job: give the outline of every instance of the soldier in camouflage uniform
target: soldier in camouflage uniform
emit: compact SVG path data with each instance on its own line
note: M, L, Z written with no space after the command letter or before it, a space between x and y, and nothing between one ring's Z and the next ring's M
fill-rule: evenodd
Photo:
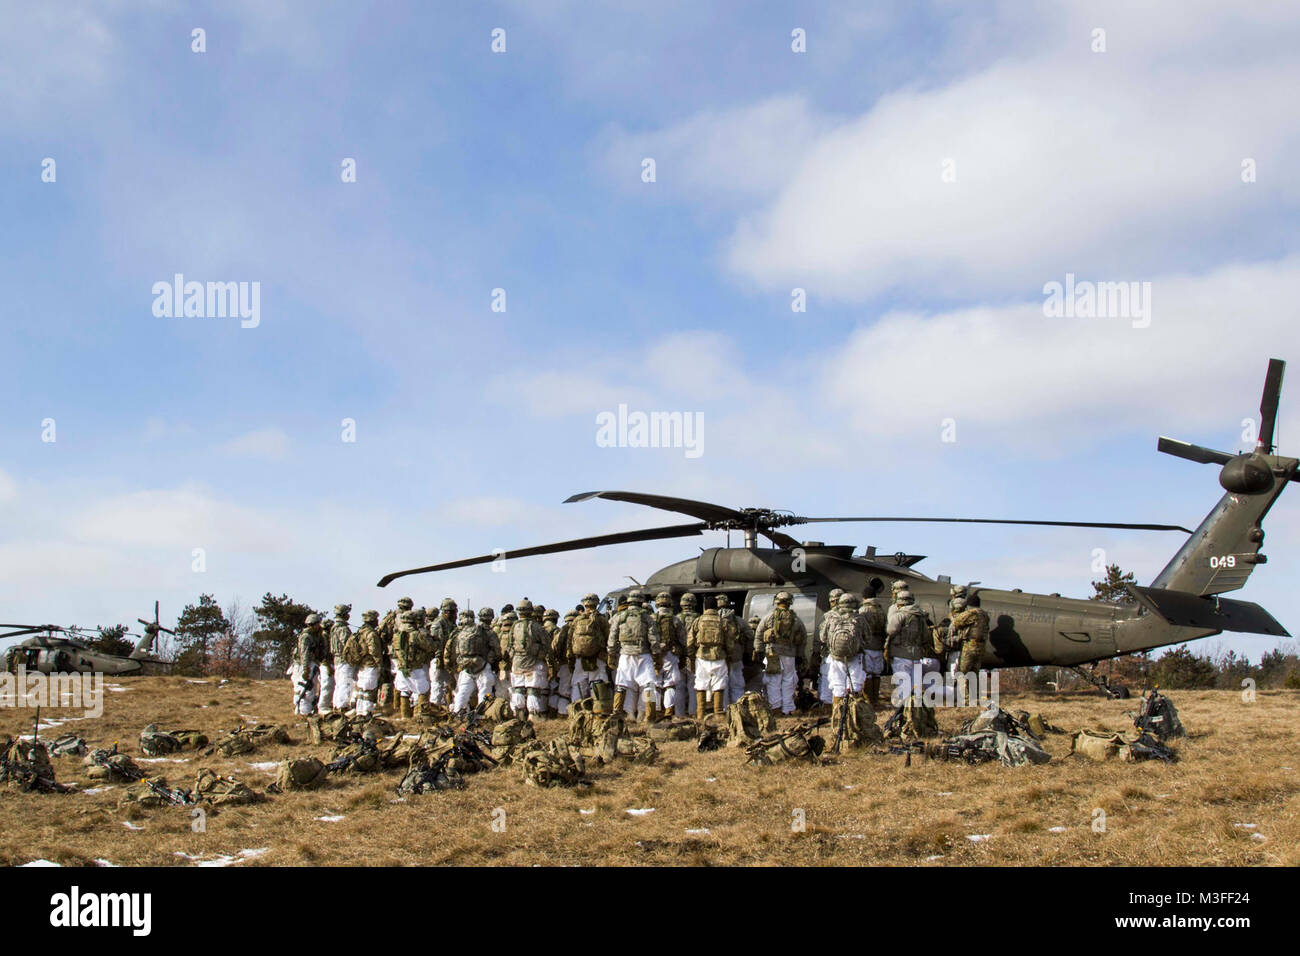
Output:
M319 669L325 654L325 641L319 616L314 613L307 615L304 628L297 637L291 674L294 690L294 708L296 713L302 716L311 716L316 712L317 694L319 687Z
M837 587L830 591L828 609L820 624L815 645L815 649L818 660L818 699L825 704L830 704L834 701L829 688L828 679L829 659L827 655L825 638L827 626L832 616L839 613L839 598L844 593L843 589Z
M495 685L495 669L501 657L501 650L495 634L489 626L491 619L484 613L491 609L485 608L479 612L479 619L476 624L473 612L466 610L459 613L458 628L443 648L441 665L446 672L457 675L452 708L458 712L470 706L475 693L480 703L493 693Z
M370 716L375 712L377 692L385 659L385 650L378 629L379 616L377 610L366 610L362 616L363 626L350 637L344 647L344 658L356 671L357 696L356 711L357 716Z
M548 675L550 686L548 709L551 714L562 717L567 716L570 702L570 691L572 683L572 671L568 661L567 640L568 626L576 615L575 611L566 612L564 626L558 626L559 612L554 609L547 609L543 615L543 629L547 632L548 644Z
M725 699L729 676L728 662L734 648L740 640L734 617L722 617L717 606L706 608L703 614L694 618L687 636L687 657L694 661L694 685L697 717L703 720L712 699L712 712L719 715L725 712Z
M392 648L400 614L413 609L413 600L409 597L401 597L397 602L397 610L390 610L385 616L378 629L385 649L385 668L381 676L381 692L383 684L388 684L392 690L384 707L384 713L395 713L397 706L397 691L395 686L396 664L393 659Z
M828 680L832 696L832 721L838 732L839 721L843 720L846 696L861 693L865 680L865 674L862 664L862 655L865 645L865 631L862 619L856 612L857 597L850 593L841 593L836 614L826 616L827 625L823 631L828 657Z
M400 718L422 717L424 700L430 688L428 668L434 653L432 643L420 619L422 613L413 610L400 613L391 651L396 666L394 686L400 697Z
M885 655L892 668L895 689L891 699L893 706L897 707L911 697L920 695L922 688L918 683L927 659L932 653L933 645L929 615L915 603L913 593L904 587L896 591L894 604L889 611L886 628Z
M349 709L355 690L355 667L346 661L343 652L351 633L348 622L352 605L341 604L334 607L335 618L329 634L329 643L334 666L331 710L340 712Z
M441 600L439 616L430 620L429 635L434 648L435 658L434 668L430 675L431 688L429 697L431 701L445 707L450 697L454 679L450 673L441 666L444 648L458 630L457 618L458 610L456 602L450 596Z
M671 592L664 591L657 594L655 599L654 624L657 629L661 651L661 662L658 668L658 685L664 718L670 717L678 710L684 717L687 713L687 707L683 691L680 661L685 657L686 636L679 619L673 612Z
M807 643L807 632L802 622L792 609L792 598L789 592L781 591L776 595L774 608L762 620L756 634L756 657L762 660L765 668L764 684L770 706L786 715L793 714L795 709L794 693L798 683L798 665Z
M639 698L644 700L644 720L650 724L657 718L658 704L658 669L662 659L658 633L652 614L644 605L645 595L639 588L628 593L628 606L616 614L610 626L607 654L612 658L617 653L618 663L615 679L614 711L624 708L629 715L635 717L635 701Z
M753 628L736 614L735 609L731 607L729 596L719 593L714 600L720 618L730 620L737 630L738 638L728 657L728 670L727 705L736 702L745 692L744 659L747 654L752 654L754 649L755 633Z
M680 611L678 615L678 620L681 626L681 633L689 636L691 628L700 615L698 608L698 600L695 594L688 592L682 596L679 603ZM695 688L694 656L687 653L681 663L681 668L683 672L683 684L689 691ZM688 715L693 716L697 714L697 697L689 692L685 694Z
M541 718L546 715L549 684L546 673L547 642L544 630L532 617L533 605L526 597L516 604L518 620L511 625L508 642L502 651L510 669L511 707L518 716L526 714L534 718Z
M881 677L885 669L884 649L886 637L887 622L886 615L875 596L868 596L863 599L859 615L862 619L864 631L864 648L863 657L866 676L866 690L868 698L874 708L878 706Z
M574 618L566 635L568 660L573 674L570 695L571 702L575 703L593 695L593 685L610 683L606 663L606 648L609 635L609 622L598 610L599 598L595 593L588 593L582 600L583 611Z
M980 667L988 637L988 616L979 606L969 606L970 599L965 596L955 596L950 603L951 618L946 646L950 648L954 662L954 673L957 678L974 671ZM964 692L966 686L965 681L959 679L954 682L958 695Z

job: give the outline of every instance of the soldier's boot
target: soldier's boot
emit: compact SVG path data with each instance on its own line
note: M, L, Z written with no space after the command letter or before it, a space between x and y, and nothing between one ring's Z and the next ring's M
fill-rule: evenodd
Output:
M400 699L399 714L399 719L409 719L412 715L412 709L409 697L403 695Z
M644 699L644 705L643 720L646 725L653 725L659 718L658 711L658 707L652 694L647 694Z
M725 714L724 695L724 691L715 691L712 693L713 711L715 715L721 715Z
M867 698L874 709L878 709L880 705L879 700L880 676L868 676L865 689Z
M707 713L708 709L708 692L703 690L697 690L695 693L697 719L703 720Z
M623 714L625 705L627 692L624 688L616 690L613 698L612 713L617 714Z
M419 695L415 697L412 707L412 717L417 720L421 720L424 716L426 712L426 703L424 695Z

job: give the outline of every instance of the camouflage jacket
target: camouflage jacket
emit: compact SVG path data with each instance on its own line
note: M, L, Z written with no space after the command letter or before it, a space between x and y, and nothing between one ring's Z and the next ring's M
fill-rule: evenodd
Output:
M738 644L739 636L734 617L719 616L715 608L707 608L704 613L695 617L686 638L686 650L689 659L699 659L709 661L727 661Z
M886 651L891 657L917 661L933 656L933 641L929 616L923 608L915 604L902 606L896 604L890 608L886 630Z
M378 668L382 666L384 651L382 639L374 626L364 623L361 628L351 635L344 647L344 661L356 668Z
M305 675L313 671L325 660L326 642L323 633L306 628L298 634L295 650L294 662Z
M540 625L530 619L517 621L511 629L505 650L512 672L524 673L546 663L547 649L546 634Z
M863 620L865 649L871 651L879 652L884 650L887 625L886 615L879 605L864 604L857 615Z
M658 630L655 625L653 616L647 609L630 606L615 616L611 625L607 647L607 653L612 661L617 654L637 655L648 654L658 657L661 652Z
M331 656L338 662L345 662L344 652L347 642L351 635L351 630L347 623L336 620L329 633L329 640Z
M459 629L454 617L443 611L428 626L429 636L434 647L435 659L440 661L443 656L446 646L453 640Z
M719 609L719 617L725 620L730 620L735 627L738 635L734 646L728 654L727 660L732 663L741 662L746 652L755 653L756 643L756 634L752 627L731 608Z
M824 618L821 639L826 653L831 659L842 662L847 662L862 653L865 647L865 632L861 615L847 611L838 611Z
M802 657L807 641L806 627L792 609L776 607L763 618L759 625L755 640L756 656L765 656L772 654L783 657Z
M486 667L495 668L501 657L501 652L496 634L490 627L475 623L460 626L452 637L444 646L442 656L442 666L445 670L456 673L466 671L472 674L478 674Z
M399 671L406 674L426 668L434 657L434 650L432 642L424 628L414 624L399 625L392 644L392 656Z
M967 608L952 616L949 627L949 646L954 648L958 647L974 649L983 649L988 637L988 615L980 608Z
M685 656L686 638L686 632L680 619L668 609L657 610L654 616L654 626L657 630L660 647L663 653L671 653L680 660Z

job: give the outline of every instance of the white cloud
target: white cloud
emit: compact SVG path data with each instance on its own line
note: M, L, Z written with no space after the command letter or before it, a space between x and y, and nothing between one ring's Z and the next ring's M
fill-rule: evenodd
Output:
M860 432L888 439L920 430L937 433L944 417L963 424L1017 437L1017 444L1053 446L1127 433L1152 421L1169 435L1207 444L1206 430L1227 438L1257 408L1268 357L1288 357L1300 326L1300 255L1270 263L1223 267L1203 276L1170 275L1152 279L1152 319L1149 328L1135 328L1128 319L1052 319L1044 316L1041 302L963 309L932 315L892 313L855 333L825 361L825 396ZM1283 395L1284 409L1296 406L1296 393Z
M283 430L273 427L266 427L238 436L221 447L224 452L233 456L253 458L275 461L283 460L287 457L289 446L289 438Z
M17 483L2 469L0 469L0 505L13 501L17 496Z
M703 208L726 196L751 199L723 248L728 268L766 291L804 286L814 295L859 302L898 288L946 297L985 293L1019 295L1068 270L1124 270L1096 278L1141 279L1184 263L1206 249L1187 249L1188 234L1225 234L1300 200L1300 185L1280 173L1300 147L1300 112L1278 109L1275 92L1300 87L1300 62L1279 39L1300 35L1300 18L1266 11L1228 18L1212 8L1092 9L1080 6L1035 27L1044 33L1034 55L1000 61L935 88L897 88L856 118L832 125L800 97L776 97L723 112L702 112L662 131L613 138L605 161L626 165L628 154L659 151L664 182L680 181ZM1108 26L1108 53L1090 52L1090 31L1097 21ZM1259 182L1247 186L1239 175L1245 156L1258 162ZM954 161L955 182L944 182L942 163Z

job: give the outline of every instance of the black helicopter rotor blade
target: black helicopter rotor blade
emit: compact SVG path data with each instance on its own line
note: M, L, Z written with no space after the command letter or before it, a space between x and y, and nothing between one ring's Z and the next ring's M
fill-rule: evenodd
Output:
M1286 363L1279 359L1270 359L1260 405L1261 421L1258 441L1265 453L1271 453L1273 449L1273 440L1282 382Z
M1230 454L1201 446L1161 436L1158 441L1157 447L1158 451L1201 464L1216 464L1223 465L1232 460L1234 456Z
M1090 522L1008 519L883 516L863 516L861 517L796 517L792 523L865 522L905 522L960 523L1071 527L1101 528L1133 530L1178 531L1191 534L1191 529L1175 525L1140 523Z
M623 491L594 491L572 495L563 503L574 503L597 498L639 504L653 508L685 514L726 529L743 531L754 530L768 538L780 548L788 549L801 546L796 539L773 529L771 525L754 519L740 510L707 502L670 496L665 496Z
M10 633L0 634L0 638L10 638L24 635L49 631L54 632L64 632L66 628L56 625L30 625L0 624L0 628L7 629L11 629Z
M710 503L681 498L622 491L594 491L572 495L563 503L572 503L598 498L639 504L650 507L684 514L709 522L735 522L744 520L744 515L738 510Z
M707 522L700 522L588 537L534 547L498 552L491 554L392 573L380 579L377 586L385 587L394 580L410 575L446 570L503 560L571 551L627 543L698 535L709 528Z

